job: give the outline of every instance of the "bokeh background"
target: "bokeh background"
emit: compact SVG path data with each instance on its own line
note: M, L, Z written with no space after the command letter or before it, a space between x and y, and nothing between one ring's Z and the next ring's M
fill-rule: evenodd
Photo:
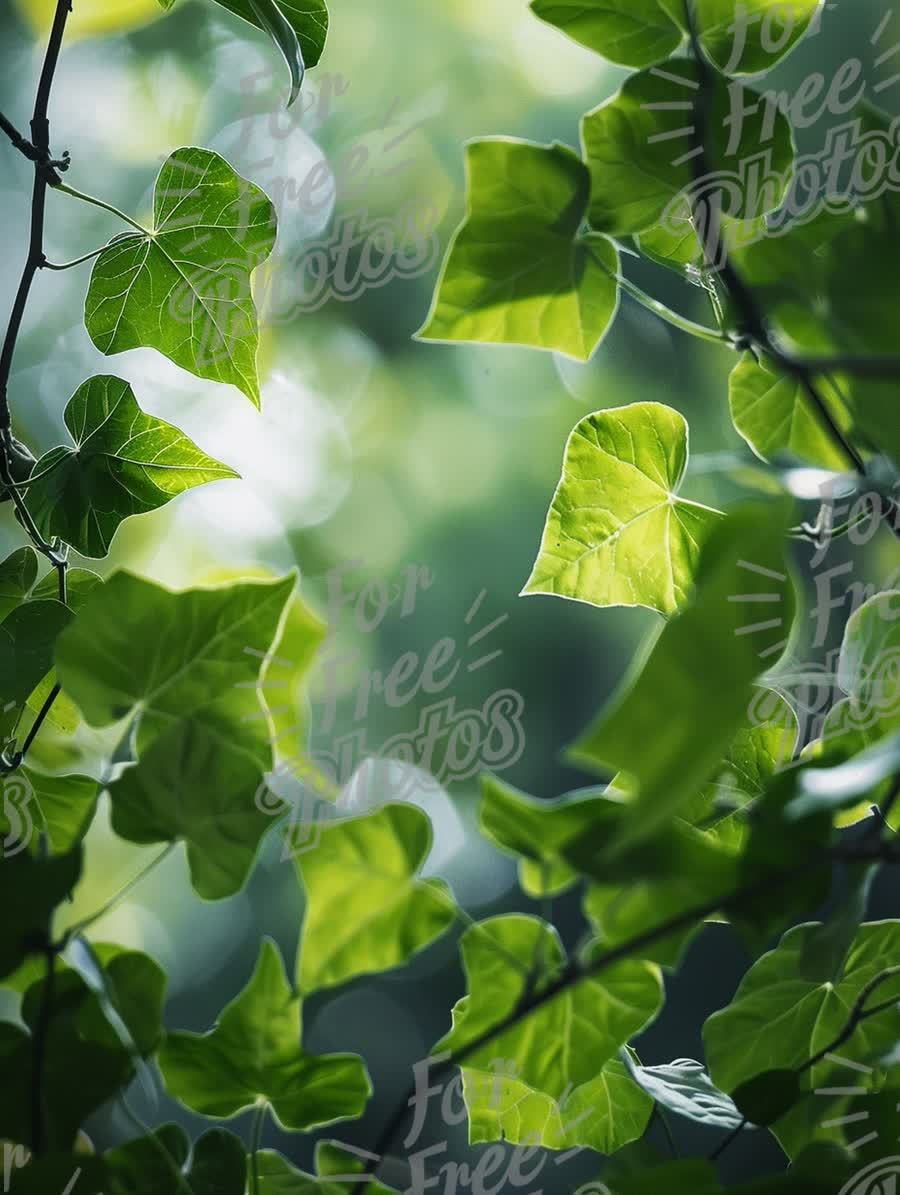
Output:
M463 666L451 691L459 709L478 707L496 690L513 689L524 699L525 752L502 776L538 797L554 797L594 780L567 767L560 754L616 688L659 619L646 610L604 610L547 597L519 597L537 550L568 434L579 418L596 409L650 399L676 406L690 422L692 461L684 493L721 506L767 484L727 418L726 379L734 358L726 350L693 342L626 298L607 341L588 365L525 349L431 345L414 339L428 312L438 265L265 325L261 354L262 414L234 389L197 380L149 349L103 359L80 322L89 266L38 277L15 363L11 392L17 432L38 454L65 439L61 412L78 384L93 373L114 372L130 381L143 408L182 427L202 448L235 468L243 479L205 487L122 527L100 572L124 567L176 588L298 568L305 600L325 618L331 576L341 568L341 591L359 593L371 582L394 585L415 565L431 579L405 617L398 602L367 632L348 603L332 618L328 652L353 655L342 671L336 725L328 729L321 672L311 694L313 747L327 751L334 738L364 725L368 750L416 727L425 699L392 711L375 695L361 721L354 708L368 669L386 672L405 651L426 655L441 638L452 637L466 660L472 630L501 620L478 647L492 661L470 674ZM333 1L327 49L295 108L286 114L284 70L267 38L207 0L183 0L165 17L154 0L77 0L51 106L55 150L71 150L69 182L137 215L149 213L154 178L168 151L189 144L213 147L272 195L279 209L278 269L284 270L349 212L392 219L410 200L436 215L441 254L464 211L463 143L496 134L577 145L579 116L614 92L624 74L531 16L525 0ZM297 948L303 896L273 834L248 887L235 899L207 905L192 895L180 849L91 932L148 951L168 968L170 1026L204 1030L249 976L262 933L274 935L290 961ZM370 1146L410 1082L411 1067L448 1028L451 1005L464 991L453 931L405 968L309 999L304 1009L305 1046L314 1051L357 1050L368 1062L377 1092L363 1121L320 1134ZM542 912L516 888L515 865L476 836L477 780L416 796L434 819L435 846L428 870L445 876L472 917L516 909ZM637 1044L647 1063L700 1055L703 1018L729 1000L748 960L726 928L711 925L694 945L670 989L665 1013ZM852 53L872 66L870 35L885 12L882 0L846 0L828 7L822 34L789 58L770 82L789 89L815 69L830 74ZM50 0L5 0L0 13L0 107L26 125ZM154 853L114 840L101 805L71 919L98 907ZM1 311L8 310L26 242L29 164L5 151L0 170ZM65 261L97 247L122 227L112 216L51 192L47 224L47 255ZM673 273L629 259L627 271L639 283L693 318L712 321L703 291ZM99 769L104 744L82 729L74 744L40 736L43 767ZM864 549L834 545L828 567L851 561L860 578L883 578L896 564L887 535ZM779 1167L782 1155L771 1137L746 1133L727 1158L734 1177ZM135 1091L132 1103L149 1123L174 1119L196 1131L200 1122L159 1093ZM541 1175L546 1190L568 1191L602 1168L595 1155ZM550 910L568 945L585 931L577 889ZM102 1147L135 1133L120 1109L110 1109L91 1128ZM314 1138L268 1130L266 1142L309 1166ZM675 1132L684 1150L713 1148L716 1137L681 1122ZM368 151L363 171L344 187L340 166L360 145ZM0 517L0 549L22 542L8 509ZM303 199L303 182L323 178L315 208ZM462 1128L452 1131L453 1157L469 1157ZM872 913L888 911L893 893L878 891ZM834 615L829 646L840 642L841 614ZM481 594L477 619L464 620Z

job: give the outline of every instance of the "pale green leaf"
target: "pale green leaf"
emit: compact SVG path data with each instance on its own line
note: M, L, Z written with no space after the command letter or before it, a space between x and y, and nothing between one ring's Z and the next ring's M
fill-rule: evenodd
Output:
M602 237L579 238L588 199L589 173L573 151L559 144L548 146L501 139L485 139L466 146L467 214L449 249L430 314L419 335L423 340L470 341L526 345L559 351L585 362L597 347L615 315L618 302L618 254L611 242Z
M111 376L95 376L81 385L67 406L64 418L75 448L59 447L42 457L33 470L37 480L27 490L26 505L44 537L57 536L83 555L96 558L106 555L118 526L127 517L157 509L182 492L206 482L237 477L237 473L200 451L179 429L141 411L129 383Z
M702 543L719 516L715 510L677 497L688 462L688 427L680 413L658 403L645 402L588 415L576 425L566 446L562 477L551 504L537 561L523 593L551 593L597 605L646 606L668 615L685 601L693 579Z
M538 17L562 30L575 40L602 55L610 61L630 67L645 67L666 58L677 49L683 38L682 30L660 6L656 0L532 0L531 9Z
M143 345L157 349L183 368L202 378L235 384L257 407L260 402L257 370L258 322L250 285L252 271L269 256L275 241L275 214L271 202L256 186L239 176L226 161L211 151L189 147L176 150L162 167L154 189L154 227L145 234L125 233L112 240L95 262L86 301L85 324L93 342L106 356Z
M706 53L720 70L729 74L761 74L771 69L789 53L806 34L814 17L824 4L824 0L741 0L740 5L733 0L691 0L700 41Z
M18 606L24 602L34 584L37 575L38 559L34 550L30 547L24 547L17 550L0 563L0 623Z
M297 856L297 866L307 895L298 968L299 990L308 992L336 985L362 974L377 973L400 965L443 933L456 919L455 903L442 881L421 879L419 873L431 848L432 835L429 817L412 805L389 804L374 814L322 827L318 846Z
M738 432L760 458L768 461L780 454L789 454L821 467L840 471L848 467L848 457L837 445L814 406L802 381L788 374L769 358L756 359L752 353L746 352L733 370L729 379L729 397L732 419ZM829 405L829 412L839 427L846 432L851 422L845 412Z

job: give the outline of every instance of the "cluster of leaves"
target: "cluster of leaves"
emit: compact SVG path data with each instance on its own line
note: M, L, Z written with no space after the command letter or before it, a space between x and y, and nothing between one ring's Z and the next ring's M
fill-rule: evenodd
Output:
M166 974L147 955L85 938L93 917L58 932L58 910L76 885L101 783L84 775L43 775L25 757L47 719L69 734L82 722L109 735L108 795L114 834L133 844L184 844L195 893L213 902L242 889L273 818L254 798L276 761L263 685L274 652L298 660L291 687L298 691L325 629L300 601L294 576L173 592L124 571L106 577L69 565L68 552L102 558L123 519L157 508L189 487L234 475L169 425L145 413L127 382L105 375L82 384L64 412L72 442L35 462L3 424L2 479L31 542L0 564L0 696L5 784L24 781L34 793L40 833L0 862L0 984L21 996L21 1017L0 1026L8 1083L0 1103L0 1136L32 1155L12 1176L13 1192L60 1190L78 1168L79 1191L132 1194L345 1191L355 1179L345 1156L320 1144L312 1176L216 1127L191 1145L178 1126L161 1126L98 1157L75 1153L83 1123L155 1062L170 1095L215 1122L252 1108L297 1133L361 1116L373 1091L361 1057L309 1054L301 1046L304 998L404 964L459 922L467 989L441 1042L444 1070L461 1069L470 1138L617 1154L603 1181L616 1193L721 1191L715 1166L699 1159L649 1167L638 1149L655 1109L733 1136L744 1128L772 1131L792 1163L788 1173L739 1190L819 1195L878 1155L852 1132L860 1099L887 1125L897 1110L900 1075L894 1047L900 1031L900 922L865 923L867 894L877 868L900 861L893 832L900 781L900 707L885 699L881 663L900 651L899 592L876 594L847 622L838 677L847 699L833 709L818 741L801 742L796 715L773 678L803 606L784 556L792 529L790 495L719 512L678 496L688 463L688 427L679 412L652 401L591 414L573 429L528 592L659 611L662 627L615 699L571 746L571 758L603 779L596 788L546 802L484 777L479 826L494 847L518 860L523 891L540 902L580 885L588 936L569 954L549 921L516 913L472 922L442 881L422 878L432 827L421 809L397 804L330 824L295 867L306 903L296 962L289 971L274 942L263 940L253 975L206 1034L163 1031ZM424 337L528 344L588 358L612 321L622 287L647 300L620 273L623 246L705 282L720 326L702 330L649 300L663 316L741 353L730 383L734 424L780 484L784 454L829 470L858 467L861 490L894 467L899 423L880 402L881 382L854 372L849 354L884 352L891 330L879 305L841 298L843 282L897 215L888 196L851 221L822 216L776 240L761 238L715 266L692 199L690 160L728 164L719 111L732 71L760 73L774 58L752 31L736 67L727 31L736 7L725 0L534 1L536 14L614 61L640 68L611 100L584 118L582 157L567 148L490 139L468 147L469 213L450 249ZM275 243L270 201L215 153L193 148L173 152L157 179L152 230L136 224L97 253L86 298L85 326L103 354L150 346L198 376L230 383L259 404L251 276ZM732 1002L704 1025L705 1060L644 1067L631 1042L662 1010L665 982L707 920L728 921L755 958ZM270 31L291 66L293 86L321 49L326 10L319 0L221 0L225 7ZM98 203L64 184L36 131L35 182ZM787 173L793 151L790 127L780 115L770 130L775 164ZM809 284L829 299L833 324L810 326ZM786 53L817 14L813 0L798 0ZM60 0L42 89L52 75L68 5ZM825 349L851 363L808 365L796 354ZM874 290L879 304L897 291L889 261ZM825 920L807 921L826 905L838 863L844 880ZM763 124L747 122L738 154L755 149ZM16 806L4 802L5 839L16 841ZM765 292L768 321L758 318L748 285ZM831 1078L852 1065L856 1094ZM374 1152L395 1150L396 1119ZM755 222L766 213L736 209L733 222ZM677 236L663 218L683 204ZM756 18L775 5L752 0Z

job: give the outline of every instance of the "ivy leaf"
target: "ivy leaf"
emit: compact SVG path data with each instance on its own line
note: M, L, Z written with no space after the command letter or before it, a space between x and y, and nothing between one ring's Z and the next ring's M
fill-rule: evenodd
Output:
M39 832L45 833L50 853L54 855L66 854L83 839L93 819L100 790L99 782L89 777L76 775L52 776L23 768L5 781L3 788L3 808L0 812L0 838L4 838L5 856L20 843L28 844L33 851L38 850ZM20 779L20 789L15 788L17 775Z
M0 978L5 978L18 968L32 951L39 948L52 912L73 890L80 876L82 860L81 851L77 848L68 854L46 859L38 859L25 851L4 859L0 872L0 906L4 911L0 942Z
M668 1064L653 1066L635 1066L628 1058L629 1072L636 1083L657 1103L668 1110L696 1122L727 1130L735 1129L742 1122L742 1116L732 1099L715 1086L702 1064L690 1059L678 1059Z
M579 238L590 187L588 172L574 151L562 145L543 146L519 141L486 138L466 146L467 214L448 251L429 318L418 334L421 339L441 341L471 341L524 345L555 350L585 362L597 347L615 316L618 302L618 254L612 243L601 237Z
M14 609L0 625L0 703L23 704L53 665L54 648L59 635L72 620L72 612L60 602L53 600L31 601Z
M302 1131L361 1115L372 1090L362 1059L352 1054L313 1056L301 1051L301 1000L292 993L278 949L268 938L263 943L257 965L247 986L223 1011L215 1028L207 1034L171 1033L159 1051L159 1063L167 1090L185 1105L206 1116L226 1119L262 1100L270 1103L277 1121L286 1129Z
M748 506L736 509L714 527L700 556L694 602L664 626L646 662L572 749L572 758L588 767L626 772L637 782L638 795L619 847L646 837L712 778L726 750L749 713L754 679L775 661L787 644L794 613L794 592L783 562L782 534L787 512L781 507Z
M138 711L138 763L110 785L113 829L122 837L140 843L186 840L192 880L199 895L218 900L239 891L251 867L261 838L272 825L271 817L255 804L255 794L273 758L267 730L254 687L260 676L260 658L271 649L294 586L293 576L269 584L251 583L174 593L126 573L117 573L89 598L56 652L61 683L93 726L107 726Z
M741 74L759 75L770 70L790 52L806 34L812 21L822 6L823 0L762 0L745 0L739 7L731 0L693 0L695 18L702 48L719 70L730 75Z
M525 891L533 897L559 894L578 879L578 872L568 863L560 852L561 846L596 819L598 802L590 797L563 798L557 801L539 801L488 774L481 781L482 801L479 814L479 827L484 835L500 849L518 856L520 880Z
M152 1136L136 1139L105 1153L103 1159L108 1175L108 1195L182 1195L187 1188L194 1195L244 1195L245 1185L246 1156L243 1144L236 1136L222 1129L214 1129L202 1134L191 1151L187 1136L178 1125L162 1125ZM190 1166L186 1165L190 1152Z
M631 75L616 95L582 119L583 154L591 175L591 195L588 214L592 228L615 236L638 233L662 223L676 231L690 215L687 197L693 185L694 130L698 120L699 72L696 64L687 59L672 59L663 66ZM740 220L758 217L780 203L793 159L790 124L780 112L771 120L773 130L766 129L766 104L761 104L750 114L752 95L744 94L738 84L717 83L712 90L708 122L711 169L723 173L720 187L724 216ZM763 150L769 150L771 171L786 182L781 189L770 187L763 196L736 175L740 165ZM736 145L730 144L732 103L739 104L747 114L741 125Z
M306 68L311 68L318 63L325 44L328 27L328 11L325 0L270 0L271 7L277 7L298 37L302 61ZM265 32L270 32L252 0L216 0L220 5Z
M751 352L743 355L729 377L729 399L733 423L738 432L761 459L770 460L780 454L791 454L820 467L841 471L848 466L847 456L835 444L831 435L816 412L801 381L784 372L772 359L764 358L758 362ZM828 407L836 423L846 431L850 423L847 413Z
M715 510L677 497L688 461L688 427L680 413L657 403L647 402L598 412L582 419L573 430L566 447L562 477L550 507L538 557L523 593L549 593L598 605L646 606L668 615L686 600L703 542L719 515Z
M38 566L38 559L33 547L24 547L17 550L0 563L0 623L16 608L23 603L35 582Z
M763 956L746 974L730 1006L709 1018L704 1027L704 1042L712 1080L726 1092L734 1093L742 1084L770 1070L797 1069L836 1039L847 1023L850 1009L867 984L896 956L900 945L900 920L863 924L848 952L836 981L808 972L804 966L810 946L821 926L809 923L787 931L776 949ZM861 1062L892 1045L900 1033L900 1009L887 1011L862 1023L840 1050L842 1059ZM900 980L894 978L878 988L878 1003L896 994L900 1004ZM803 1073L802 1090L814 1090L825 1062Z
M470 1141L500 1139L559 1148L582 1144L608 1153L643 1135L653 1103L631 1081L617 1055L621 1046L654 1019L663 1001L659 970L645 962L625 961L564 991L470 1055L463 1066L464 1094L470 1117ZM515 914L491 918L468 928L459 940L469 993L454 1006L452 1030L434 1047L434 1052L464 1049L514 1011L529 989L537 993L560 972L565 957L556 930L536 918ZM612 1112L620 1108L624 1114L620 1122Z
M126 233L115 238L96 259L85 305L85 325L96 347L107 356L141 346L153 347L183 368L204 379L235 384L258 408L260 401L256 361L258 342L257 316L251 293L251 274L272 252L276 231L274 207L260 189L238 175L224 159L205 149L181 148L168 157L157 178L154 195L154 228L146 233Z
M96 376L81 384L66 408L65 421L76 447L58 447L42 457L33 470L38 479L27 491L26 504L44 537L57 536L83 555L96 558L106 555L119 524L130 516L155 510L190 487L239 475L202 452L177 428L140 410L130 384L112 376Z
M431 825L427 815L412 805L390 804L373 814L323 827L317 848L297 856L297 866L307 895L298 971L298 987L305 993L347 982L350 978L399 966L442 934L455 921L456 907L448 888L441 880L422 880L419 874L432 846Z
M532 0L531 9L539 18L560 29L576 41L599 53L612 62L631 67L645 67L665 59L678 48L683 38L683 31L655 0Z

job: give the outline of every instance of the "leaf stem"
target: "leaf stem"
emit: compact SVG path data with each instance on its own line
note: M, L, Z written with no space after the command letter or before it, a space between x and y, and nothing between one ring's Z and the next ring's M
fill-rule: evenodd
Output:
M178 844L174 842L168 844L166 848L151 860L117 892L111 897L95 912L79 921L64 931L62 942L63 949L72 938L80 934L108 913L169 856L175 849Z
M259 1151L261 1144L263 1131L268 1110L268 1102L261 1099L257 1104L254 1116L251 1146L252 1195L259 1195L260 1189L259 1160Z
M54 183L54 189L91 205L112 213L146 236L150 237L155 236L152 232L110 203L80 191L61 182Z
M62 271L67 270L94 258L100 255L107 246L105 245L97 249L65 263L55 263L46 259L41 263L43 268L55 271Z
M0 128L8 137L12 145L27 158L33 162L37 160L37 152L33 144L19 132L15 125L0 111Z
M621 273L616 273L603 267L608 276L615 279L625 292L647 309L668 323L697 338L710 342L734 347L727 333L710 328L681 315L648 294Z

